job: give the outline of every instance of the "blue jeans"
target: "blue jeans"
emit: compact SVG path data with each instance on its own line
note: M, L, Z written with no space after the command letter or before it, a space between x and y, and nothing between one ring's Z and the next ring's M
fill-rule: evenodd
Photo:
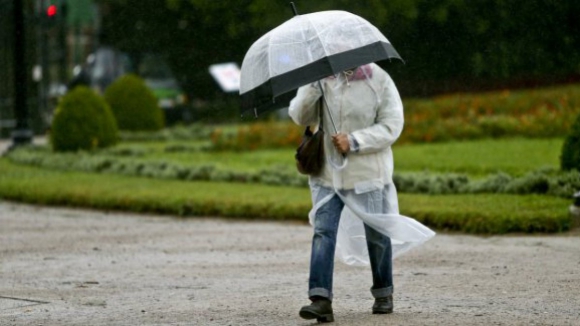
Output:
M334 261L337 233L341 212L344 207L344 203L338 195L334 194L332 198L317 210L314 221L314 231L311 254L309 286L309 297L320 296L332 300L332 290ZM371 291L373 297L380 298L392 295L393 291L392 262L392 250L390 238L364 224L373 280ZM382 211L384 207L376 207ZM378 190L378 195L382 194Z

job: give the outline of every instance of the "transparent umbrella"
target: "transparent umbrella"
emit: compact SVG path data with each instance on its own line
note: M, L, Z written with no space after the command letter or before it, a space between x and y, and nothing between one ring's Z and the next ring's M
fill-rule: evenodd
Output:
M345 11L323 11L319 12L295 16L259 38L248 50L242 64L240 82L240 93L242 101L242 115L251 112L256 116L263 112L288 106L289 101L294 97L297 88L343 71L373 62L395 58L403 60L388 40L377 28L361 17Z

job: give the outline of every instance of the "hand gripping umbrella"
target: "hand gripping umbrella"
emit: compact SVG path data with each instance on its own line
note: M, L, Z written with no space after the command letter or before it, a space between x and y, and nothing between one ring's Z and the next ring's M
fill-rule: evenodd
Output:
M398 53L387 39L377 28L361 17L345 11L324 11L302 15L298 15L292 2L295 16L264 35L255 42L246 53L241 67L240 88L242 116L250 111L256 116L267 111L287 107L299 87L356 67L377 61L395 58L402 60Z

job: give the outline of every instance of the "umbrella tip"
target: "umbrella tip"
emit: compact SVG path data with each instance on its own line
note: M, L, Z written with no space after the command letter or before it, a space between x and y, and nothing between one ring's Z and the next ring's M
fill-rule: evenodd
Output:
M295 2L290 2L291 7L294 14L296 17L298 14L295 4L293 3Z

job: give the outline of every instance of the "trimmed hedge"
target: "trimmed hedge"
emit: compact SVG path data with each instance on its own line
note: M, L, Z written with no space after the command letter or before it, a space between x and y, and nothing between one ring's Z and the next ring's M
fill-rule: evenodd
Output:
M307 177L299 174L294 170L283 166L274 166L254 172L248 172L218 169L211 165L190 165L186 166L170 162L145 160L140 160L141 150L115 149L104 151L97 155L87 152L56 154L51 153L41 146L30 146L17 149L8 153L7 158L16 163L23 164L64 171L79 171L97 173L108 173L152 178L197 181L235 182L236 183L260 183L270 185L298 187L307 187L308 183Z
M90 150L112 146L118 142L118 131L115 119L108 105L102 98L89 88L80 85L68 93L63 97L56 110L52 123L50 134L50 142L54 150L60 152L67 151Z
M465 233L498 234L521 232L533 233L538 232L560 232L568 230L572 227L572 219L567 210L570 202L559 199L552 201L546 201L546 196L534 195L528 195L524 196L500 194L443 196L435 195L428 196L422 195L403 195L399 196L400 202L400 207L404 208L404 213L438 230L460 231Z
M104 97L111 107L118 124L120 130L137 131L157 131L163 128L165 124L163 112L157 104L157 100L152 92L147 86L142 78L132 74L128 74L120 77L105 90Z

